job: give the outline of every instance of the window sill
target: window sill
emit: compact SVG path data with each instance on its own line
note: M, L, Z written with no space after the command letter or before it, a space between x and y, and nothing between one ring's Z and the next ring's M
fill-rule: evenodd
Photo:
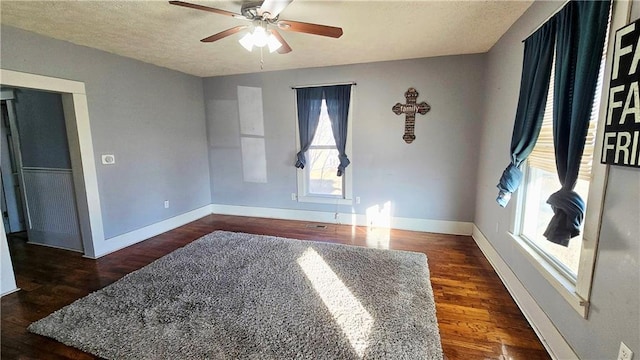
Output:
M331 204L340 205L353 205L353 199L335 198L329 197L313 196L298 196L298 202L309 203Z
M576 294L576 286L561 273L557 270L535 251L521 237L508 232L518 245L517 247L525 256L529 261L540 273L556 290L583 318L587 318L589 307L589 303Z

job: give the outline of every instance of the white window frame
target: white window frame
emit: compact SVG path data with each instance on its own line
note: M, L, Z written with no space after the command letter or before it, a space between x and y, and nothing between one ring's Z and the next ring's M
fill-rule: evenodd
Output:
M314 194L310 194L308 190L308 179L310 166L305 166L305 169L297 169L296 173L297 177L297 201L305 203L335 204L338 205L353 205L352 172L352 166L348 166L342 174L343 189L342 196L326 196ZM345 152L351 159L352 155L352 138L353 114L355 105L354 94L354 86L351 86L350 106L349 107L347 129L347 139L345 147ZM296 102L295 112L296 116L296 152L300 152L301 148L299 137L299 126L297 116L297 100ZM322 85L326 87L331 85Z
M615 43L614 39L616 30L628 24L631 2L619 2L615 1L613 6L605 68L598 120L597 133L595 142L594 157L584 224L582 245L577 275L575 281L557 268L546 258L530 245L528 241L519 235L521 233L525 194L523 189L517 192L511 221L512 227L509 234L519 246L517 247L540 273L555 289L582 317L587 318L589 311L589 303L600 232L602 213L606 189L609 166L600 163L598 155L602 150L602 142L605 126L611 69ZM524 179L528 179L527 166L524 165Z

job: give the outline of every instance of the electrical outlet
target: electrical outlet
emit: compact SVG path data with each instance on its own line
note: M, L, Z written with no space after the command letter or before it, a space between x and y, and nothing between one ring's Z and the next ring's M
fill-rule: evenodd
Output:
M632 360L633 358L633 352L622 342L621 342L617 360Z
M296 199L297 201L297 194L295 193L291 193L291 200L295 201Z
M356 204L360 204L361 202L361 200L359 196L357 196L356 199Z
M170 204L169 205L169 200L165 200L164 203L164 207L165 209L169 208Z

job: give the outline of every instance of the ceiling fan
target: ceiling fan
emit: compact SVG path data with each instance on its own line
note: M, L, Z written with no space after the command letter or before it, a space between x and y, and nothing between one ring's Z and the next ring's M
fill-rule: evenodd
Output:
M310 23L279 19L279 14L294 0L265 0L263 1L252 1L243 3L239 14L224 10L196 4L180 1L169 1L170 4L229 16L241 20L250 21L253 25L240 25L201 39L202 42L214 42L249 28L253 28L238 42L250 52L254 46L262 48L267 45L271 53L275 51L281 54L290 53L292 49L278 31L280 30L304 33L336 38L342 37L343 32L342 28Z

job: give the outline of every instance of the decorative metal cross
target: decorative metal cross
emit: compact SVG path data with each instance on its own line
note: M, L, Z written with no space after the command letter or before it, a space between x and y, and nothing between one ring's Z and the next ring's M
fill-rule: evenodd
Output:
M415 114L418 113L424 115L430 110L430 106L426 102L416 103L417 98L419 94L414 88L410 88L404 93L407 103L405 104L396 103L392 108L392 110L396 115L405 114L405 132L403 136L404 141L409 144L415 140L414 129L415 131Z

